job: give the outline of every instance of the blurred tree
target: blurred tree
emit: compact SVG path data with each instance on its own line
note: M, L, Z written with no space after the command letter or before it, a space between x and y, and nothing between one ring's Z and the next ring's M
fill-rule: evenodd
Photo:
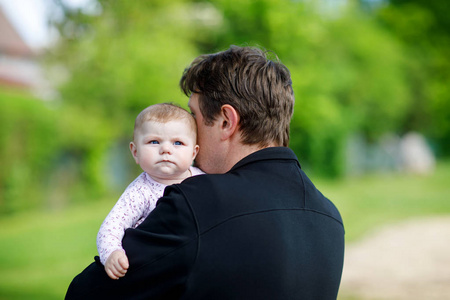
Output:
M152 104L162 102L177 102L186 106L186 100L177 85L182 71L190 60L198 54L190 41L197 32L196 28L203 28L208 20L203 20L193 5L182 1L124 1L102 0L98 2L98 13L90 14L80 9L73 10L67 7L60 1L56 1L64 13L64 17L53 21L61 36L57 45L48 56L50 65L60 66L67 71L68 79L63 81L59 87L63 106L67 114L67 125L72 128L71 133L78 136L67 151L66 155L79 157L82 165L82 175L87 184L96 187L98 191L105 190L105 164L110 150L118 141L125 150L131 139L135 116L143 109ZM129 175L127 179L135 178L138 167L134 173ZM74 133L75 129L80 130L79 134ZM109 168L108 172L118 172ZM128 160L132 162L131 155Z
M92 1L96 6L95 10L71 9L60 0L54 0L62 12L61 17L52 21L61 34L58 43L48 54L48 64L59 84L60 100L52 101L52 107L27 99L2 102L0 114L1 132L0 212L19 210L25 207L30 195L34 195L33 201L52 206L103 195L113 190L108 182L115 173L126 174L120 177L117 193L139 172L137 167L130 170L133 160L127 151L136 114L147 106L159 102L173 101L185 106L187 100L178 87L178 82L184 68L199 54L214 52L228 48L231 44L257 46L274 51L291 72L296 96L295 110L291 128L291 146L305 166L315 173L337 176L344 172L344 157L346 138L353 133L360 133L369 141L376 141L383 133L422 129L441 143L443 149L450 149L449 98L449 39L446 1L407 1L393 0L389 5L373 6L373 14L363 13L357 1L227 0L200 1L196 0L150 1L103 0ZM124 160L128 167L120 167L119 160ZM42 187L49 193L39 192Z
M450 54L450 2L443 0L428 1L424 0L390 0L384 5L374 11L383 25L405 44L405 55L410 58L407 67L407 71L414 104L408 112L408 117L404 125L404 130L411 130L420 131L435 140L440 154L450 156Z
M385 132L397 130L411 105L405 70L406 61L402 54L403 48L389 32L377 25L373 17L363 14L359 7L350 1L346 4L342 2L311 1L269 0L241 1L237 4L231 1L219 0L213 2L224 17L224 30L218 33L217 45L209 45L204 51L223 49L232 44L260 45L275 52L292 73L296 98L295 113L291 128L291 146L305 164L314 166L314 170L322 174L337 175L344 173L344 149L347 136L353 132L361 132L369 140L373 141Z
M74 107L73 111L84 117L98 118L103 125L92 135L105 142L87 149L80 145L73 145L73 149L82 149L85 170L90 170L89 182L101 185L103 172L97 162L103 160L97 156L115 140L130 139L133 118L141 109L153 103L165 101L186 102L177 86L182 70L198 54L227 49L230 44L245 45L258 45L274 51L291 70L297 99L292 127L292 139L291 146L306 164L313 165L318 172L337 176L343 172L344 148L346 137L352 132L359 131L372 140L387 131L395 131L411 105L405 78L406 72L403 49L390 34L350 1L345 5L336 5L329 1L252 0L236 1L221 0L209 1L180 0L170 1L128 1L98 0L98 14L87 14L81 10L70 10L61 5L66 17L56 22L62 39L52 54L54 62L64 65L71 77L59 88L66 107Z
M348 135L355 132L360 132L370 141L376 140L382 134L389 131L395 131L403 117L409 100L404 75L402 71L404 62L401 55L401 49L394 39L378 27L373 20L362 15L358 7L348 6L335 11L324 11L317 7L313 10L303 10L303 15L292 10L288 17L279 18L284 26L274 30L274 45L283 45L287 53L282 52L284 63L291 65L297 97L296 109L293 127L293 136L301 156L306 155L307 161L316 168L330 175L342 174L345 161L344 150ZM296 131L300 136L296 140Z
M115 123L125 117L129 121L130 116L134 117L137 113L150 104L165 101L178 101L181 95L180 91L176 88L181 71L196 52L189 42L189 18L184 14L184 1L173 1L169 3L164 1L121 1L103 0L98 2L101 7L101 14L95 15L83 14L81 10L72 11L65 8L67 17L56 23L62 38L53 53L55 60L69 70L70 78L60 88L64 101L90 112L94 111L100 117L112 119Z
M55 111L45 103L26 95L1 90L0 95L0 209L0 214L11 213L26 209L37 208L43 203L48 204L40 188L48 183L45 176L52 169L55 150L59 148L57 120Z

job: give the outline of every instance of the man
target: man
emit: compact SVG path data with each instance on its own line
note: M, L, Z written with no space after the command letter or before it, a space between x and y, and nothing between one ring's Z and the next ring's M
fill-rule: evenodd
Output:
M190 97L189 106L197 121L200 150L196 160L199 167L210 174L191 177L180 184L167 187L156 208L138 228L127 230L122 244L129 258L129 269L125 276L117 281L109 279L99 262L94 262L72 281L65 299L88 299L102 297L116 299L336 299L342 271L344 250L344 230L341 218L335 206L318 191L302 170L294 153L287 147L289 140L289 124L293 112L294 98L289 70L281 63L267 59L266 53L258 49L232 46L226 51L199 57L186 69L180 82L181 88Z

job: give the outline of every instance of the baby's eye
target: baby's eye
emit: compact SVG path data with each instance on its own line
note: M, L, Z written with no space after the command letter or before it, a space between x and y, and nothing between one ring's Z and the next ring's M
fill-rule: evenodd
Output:
M183 145L183 143L179 141L177 141L173 143L175 144L173 145Z
M147 143L151 144L159 144L159 142L155 140L152 140Z

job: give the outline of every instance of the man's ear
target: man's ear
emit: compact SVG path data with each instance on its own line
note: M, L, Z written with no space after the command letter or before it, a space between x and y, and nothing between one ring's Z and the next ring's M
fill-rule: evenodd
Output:
M136 164L139 164L139 160L137 154L137 148L135 144L133 143L135 142L130 142L129 146L130 148L131 153L133 157L135 160Z
M234 107L228 104L226 104L221 107L222 124L220 125L222 130L221 136L222 140L225 140L232 136L232 135L238 131L238 126L240 118L239 114L238 113Z

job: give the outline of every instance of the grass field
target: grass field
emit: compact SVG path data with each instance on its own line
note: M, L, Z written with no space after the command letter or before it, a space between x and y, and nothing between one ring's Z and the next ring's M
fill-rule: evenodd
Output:
M31 299L63 299L66 290L72 278L91 262L96 254L95 240L98 228L115 201L111 200L77 206L61 212L33 212L8 217L2 216L0 222L0 300ZM450 161L440 162L434 175L425 177L401 174L377 175L333 181L312 178L318 188L338 206L344 220L347 242L351 243L375 228L407 218L435 215L450 214Z

